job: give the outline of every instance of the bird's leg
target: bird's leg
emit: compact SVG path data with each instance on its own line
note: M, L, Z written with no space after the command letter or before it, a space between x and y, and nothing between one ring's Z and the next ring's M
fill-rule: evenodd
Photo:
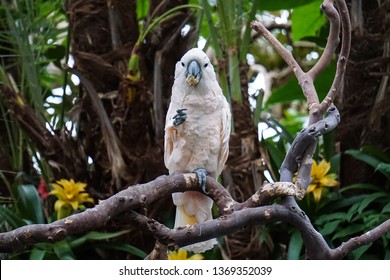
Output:
M187 118L188 117L186 112L184 112L188 109L178 109L173 117L174 121L173 120L173 125L176 127L182 124Z
M206 183L207 171L203 168L199 168L195 170L194 169L194 173L196 173L199 183L199 185L202 190L205 194L209 194L207 190L206 189Z

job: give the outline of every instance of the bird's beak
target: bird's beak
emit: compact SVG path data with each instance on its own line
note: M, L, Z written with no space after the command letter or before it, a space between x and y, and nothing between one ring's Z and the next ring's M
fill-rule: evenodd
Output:
M202 76L201 72L201 68L199 64L196 60L192 60L188 65L186 73L186 83L193 87L197 86Z

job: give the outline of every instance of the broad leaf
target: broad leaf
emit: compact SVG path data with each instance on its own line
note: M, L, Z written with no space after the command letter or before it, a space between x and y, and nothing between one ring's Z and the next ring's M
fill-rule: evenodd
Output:
M259 8L261 10L266 10L271 11L285 9L290 9L292 8L301 6L319 0L276 0L268 1L270 0L266 1L260 1Z
M298 84L297 80L294 76L283 86L274 90L269 98L266 103L266 105L282 102L289 102L295 100L304 100L305 98L301 88ZM336 68L335 63L331 63L317 79L314 83L318 94L321 101L324 98L329 90L333 81L333 76L334 78Z
M293 10L291 17L292 23L292 37L294 41L298 41L305 37L313 37L319 34L320 29L326 22L326 17L324 13L320 10L320 6L323 1L321 0L317 0L315 1L303 6L301 6Z
M299 231L298 230L294 230L291 236L289 244L288 251L287 259L292 260L298 260L300 259L300 255L303 245L303 240Z
M28 184L24 185L19 185L17 189L18 189L18 198L17 205L19 210L24 218L29 220L35 223L41 224L45 223L44 213L43 212L42 201L34 185Z

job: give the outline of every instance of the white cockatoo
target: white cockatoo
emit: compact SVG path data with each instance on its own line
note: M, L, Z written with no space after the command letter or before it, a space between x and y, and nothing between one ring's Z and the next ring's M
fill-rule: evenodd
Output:
M170 174L178 173L193 172L197 174L201 187L205 194L206 173L216 179L221 173L228 156L231 121L230 107L217 81L213 66L205 53L200 48L193 48L186 53L176 65L175 72L175 78L172 90L171 102L166 116L165 137L165 147L164 162ZM188 191L188 192L172 194L173 202L176 206L175 228L204 222L212 219L211 209L213 202L208 196L196 191ZM198 253L211 249L217 243L216 238L187 246L184 249Z

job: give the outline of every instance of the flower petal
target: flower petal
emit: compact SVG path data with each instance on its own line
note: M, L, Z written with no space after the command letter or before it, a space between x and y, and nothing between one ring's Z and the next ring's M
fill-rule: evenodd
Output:
M308 187L307 191L305 192L309 193L313 191L317 186L317 184L310 184Z
M319 202L319 201L321 198L322 192L322 188L320 187L318 188L317 188L313 190L313 194L315 202Z
M335 179L337 175L333 173L332 173L325 176L320 180L320 184L323 186L330 187L334 187L339 186L340 183L336 180Z
M318 176L320 177L324 177L330 169L331 166L330 163L323 159L318 165Z
M65 206L69 203L67 203L62 200L57 200L55 203L54 208L56 212L57 210L57 212L61 210L61 208L67 207Z

